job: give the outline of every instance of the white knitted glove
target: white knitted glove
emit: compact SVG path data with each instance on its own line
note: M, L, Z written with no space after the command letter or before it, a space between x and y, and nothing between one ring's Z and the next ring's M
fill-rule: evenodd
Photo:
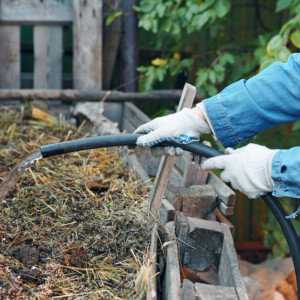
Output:
M210 126L199 117L190 112L192 110L185 108L179 112L166 116L157 118L137 128L134 133L149 133L145 135L138 138L136 144L140 146L149 146L151 147L164 141L173 141L177 143L183 144L187 144L196 141L198 141L201 133L211 134ZM169 149L162 150L163 148L157 151L158 154L177 155L181 154L183 152L180 148L165 147Z
M274 180L271 178L272 162L275 153L280 150L271 150L266 147L254 144L250 144L237 150L230 148L225 149L225 155L219 156L205 160L201 165L202 170L215 169L224 169L221 174L221 179L225 182L230 182L233 188L241 191L250 198L257 198L266 193L267 192L272 192L274 188Z

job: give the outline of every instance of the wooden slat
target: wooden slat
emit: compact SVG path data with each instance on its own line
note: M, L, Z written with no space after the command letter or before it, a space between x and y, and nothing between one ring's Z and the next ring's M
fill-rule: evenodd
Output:
M103 57L105 58L103 61L103 89L109 89L112 76L115 64L121 36L122 30L122 16L115 19L111 24L104 24L103 29ZM103 20L106 20L110 12L116 13L122 11L121 6L122 0L105 0L103 10Z
M224 203L222 201L219 205L219 208L222 213L226 216L233 215L234 213L234 207L232 206L228 206Z
M158 214L159 206L165 190L174 162L175 157L168 157L164 156L161 161L157 174L151 194L149 198L148 208L155 217ZM179 105L177 111L179 111L185 107L191 107L193 103L196 92L196 88L191 85L186 83L184 87Z
M224 300L236 300L238 299L236 295L235 290L233 287L228 287L211 285L200 283L195 283L195 289L197 296L197 300L221 299Z
M208 177L207 184L211 185L215 190L218 196L222 201L222 202L228 206L232 206L235 204L236 200L236 196L233 190L231 189L221 180L214 174L211 172L209 172Z
M90 90L86 91L82 91L73 89L59 90L50 90L44 89L40 90L34 89L0 89L0 100L19 100L24 98L28 99L55 100L60 99L66 101L97 101L101 100L105 96L107 95L106 101L118 101L122 102L135 100L138 101L179 101L180 95L177 90L171 90L144 92L142 93L138 92L128 93L113 91L107 96L108 91L94 91ZM200 100L200 96L198 95L198 96Z
M225 224L220 223L224 236L224 238L221 255L220 261L218 269L219 280L219 284L223 286L234 287L236 292L237 298L241 300L248 300L248 298L245 286L242 277L239 267L237 256L235 251L232 237L229 226Z
M15 1L9 0L0 0L0 22L6 24L4 23L15 24L69 24L73 21L72 4L72 0L64 0L60 1L54 0L46 0L42 1L38 0Z
M178 256L178 251L175 233L175 229L174 222L167 223L165 228L167 233L168 239L171 243L167 245L166 262L166 268L164 277L163 290L163 299L168 300L180 300L179 294L180 288L180 272Z
M38 25L34 27L34 88L47 89L60 89L62 86L62 63L63 47L62 43L63 39L61 26L52 26Z
M0 49L0 66L1 70L0 75L0 88L20 88L20 30L19 26L11 25L0 25L0 42L1 40Z
M85 0L74 0L73 7L73 14L74 18L73 25L73 65L74 87L75 89L84 90L102 90L102 0L87 1Z
M150 252L149 250L150 256L150 263L148 277L147 292L146 299L149 300L156 300L157 298L157 251L158 231L158 227L156 223L153 227L151 234L151 239Z
M132 125L136 128L141 125L150 121L151 119L144 113L133 104L129 102L127 103L125 103L124 106L123 118L129 120ZM131 98L127 99L130 100L130 99Z

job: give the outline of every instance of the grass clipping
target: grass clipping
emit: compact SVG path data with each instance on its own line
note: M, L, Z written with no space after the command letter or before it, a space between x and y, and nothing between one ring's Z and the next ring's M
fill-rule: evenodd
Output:
M130 299L138 297L135 290L135 281L139 270L146 261L150 238L151 224L144 211L146 204L148 191L125 166L120 157L119 148L105 148L74 153L41 160L24 174L15 187L2 202L0 213L0 299L26 298L39 299L59 298L66 299ZM23 119L20 109L0 107L0 159L1 171L0 175L2 180L10 169L21 159L42 145L84 137L80 131L63 122L58 123L33 120L31 117Z

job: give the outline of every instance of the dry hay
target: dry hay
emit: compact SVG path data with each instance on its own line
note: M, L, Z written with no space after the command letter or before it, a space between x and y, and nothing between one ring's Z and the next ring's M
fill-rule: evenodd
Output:
M60 298L65 299L136 299L134 284L137 272L146 258L146 253L150 238L151 224L143 210L146 205L148 190L126 168L117 148L100 149L74 153L41 160L27 172L3 201L0 213L0 298L9 299L23 298L38 299ZM83 137L80 129L75 129L64 122L57 123L33 120L31 117L25 118L21 116L19 107L14 109L2 106L0 110L0 150L1 180L19 160L42 145Z

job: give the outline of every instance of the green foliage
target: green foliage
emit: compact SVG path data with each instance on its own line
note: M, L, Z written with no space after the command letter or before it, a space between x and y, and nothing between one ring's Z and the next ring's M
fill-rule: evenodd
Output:
M117 12L110 12L108 16L106 21L106 25L110 25L115 19L123 14L123 12L121 11Z
M271 211L268 211L266 215L266 222L262 223L262 227L264 235L264 246L272 251L270 258L273 258L279 256L288 256L290 253L289 248L283 233L279 225ZM295 199L281 199L281 202L287 212L292 213L293 211L292 207L296 210ZM300 221L297 219L291 221L298 233L300 229Z
M165 61L163 65L155 64L156 60L152 61L152 65L139 67L138 71L143 74L140 85L140 91L146 91L151 90L157 82L161 82L167 74L174 76L182 73L187 75L190 68L196 59L192 57L182 59L179 50L184 41L183 37L187 34L198 32L209 26L214 25L227 15L230 10L231 4L229 0L220 1L214 0L197 1L193 0L181 1L183 0L171 0L167 1L159 0L141 0L139 5L134 8L139 14L139 26L145 30L157 34L156 47L170 47L172 50L166 53L165 57L157 58ZM214 85L223 81L222 77L223 67L227 62L222 61L209 69L208 80L206 85L202 88L205 93L212 94L217 91ZM197 76L197 82L201 82L201 75ZM231 56L227 52L223 60L226 60L226 55Z

